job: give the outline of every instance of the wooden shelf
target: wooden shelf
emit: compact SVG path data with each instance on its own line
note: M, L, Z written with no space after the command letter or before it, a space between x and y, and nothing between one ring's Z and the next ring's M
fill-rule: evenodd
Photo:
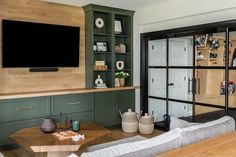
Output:
M95 36L111 36L111 34L103 33L94 33Z
M94 70L94 72L111 72L111 70Z
M115 70L116 72L121 71L130 71L130 69L125 69L119 70L117 69Z
M208 59L206 58L201 58L197 59L197 61L203 61Z
M116 55L131 55L131 52L119 53L121 52L115 52Z
M111 54L113 52L107 52L99 51L95 51L94 54Z
M130 86L125 86L125 87L103 88L103 89L85 88L79 88L69 89L55 90L37 91L26 92L8 93L0 93L0 100L10 99L21 98L37 97L42 96L48 96L70 94L88 93L95 92L113 91L116 90L124 90L140 88L137 86L138 87Z
M209 61L217 61L221 58L209 58Z
M116 34L115 37L123 38L127 38L131 36L129 35L122 35L118 34L120 35Z

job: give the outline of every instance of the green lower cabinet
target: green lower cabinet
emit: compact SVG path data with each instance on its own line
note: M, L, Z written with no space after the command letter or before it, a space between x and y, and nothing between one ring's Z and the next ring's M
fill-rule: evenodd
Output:
M101 125L106 127L111 126L117 125L121 124L121 120L119 112L120 110L122 113L127 111L130 107L134 112L135 106L135 90L119 90L121 91L103 92L95 93L95 122Z
M95 121L96 123L106 127L107 126L111 126L116 124L115 122L115 118L114 116L116 112L115 104L113 102L113 92L97 92L99 93L95 93Z
M50 97L36 97L32 98L24 98L5 100L1 100L0 103L0 122L6 122L23 120L28 119L44 117L50 115Z
M52 96L51 99L51 115L59 115L61 111L64 114L76 113L81 112L85 112L89 111L94 110L94 93L85 93L81 94L70 94L66 95Z
M94 111L88 111L90 112L75 113L71 114L67 114L63 115L62 121L64 122L65 121L65 117L67 117L69 121L70 120L79 120L81 122L92 122L93 124L94 120ZM53 116L53 119L57 122L59 122L59 116Z
M44 118L36 118L38 119L25 120L13 122L4 123L0 123L0 146L2 146L12 144L11 140L9 138L10 135L24 128L32 127L34 126L38 126L42 123Z
M128 109L132 109L132 111L135 111L135 90L133 89L131 90L126 90L114 91L114 102L116 106L118 111L116 112L115 116L116 124L121 124L121 118L119 112L120 111L122 113L127 112Z

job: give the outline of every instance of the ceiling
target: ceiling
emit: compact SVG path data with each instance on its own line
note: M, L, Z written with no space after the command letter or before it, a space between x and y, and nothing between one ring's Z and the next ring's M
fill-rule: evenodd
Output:
M43 1L53 2L58 3L72 5L78 6L82 6L93 3L93 4L97 4L102 5L113 7L127 9L136 10L140 8L148 5L152 5L152 4L157 2L157 0L42 0ZM158 0L159 1L161 0Z

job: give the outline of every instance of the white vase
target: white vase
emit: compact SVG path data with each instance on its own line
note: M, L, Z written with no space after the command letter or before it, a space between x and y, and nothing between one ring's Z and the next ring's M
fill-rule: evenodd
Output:
M115 78L115 87L120 87L120 83L118 78Z

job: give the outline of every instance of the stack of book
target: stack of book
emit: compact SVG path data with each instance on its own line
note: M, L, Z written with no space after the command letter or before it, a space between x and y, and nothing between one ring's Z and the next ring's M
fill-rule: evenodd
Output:
M106 84L104 83L100 83L102 84L97 84L96 83L95 88L107 88Z

